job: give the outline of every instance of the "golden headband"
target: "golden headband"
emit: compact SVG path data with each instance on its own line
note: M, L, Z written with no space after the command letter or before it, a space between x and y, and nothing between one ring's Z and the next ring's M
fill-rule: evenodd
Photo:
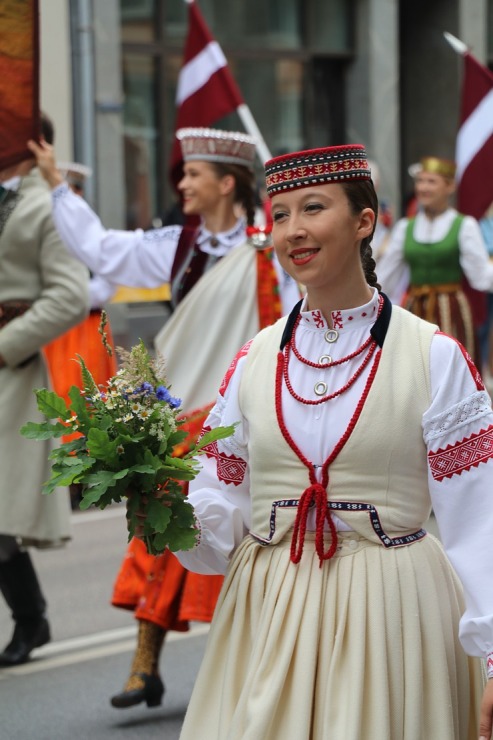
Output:
M426 157L421 159L420 163L421 167L420 171L432 174L438 174L448 178L455 178L456 166L453 161L435 157Z

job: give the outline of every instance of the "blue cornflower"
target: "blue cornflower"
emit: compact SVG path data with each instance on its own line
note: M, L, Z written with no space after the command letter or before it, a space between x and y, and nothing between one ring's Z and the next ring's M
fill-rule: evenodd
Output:
M182 400L178 398L172 397L170 397L169 402L170 407L174 409L179 407L180 405L181 407Z
M169 391L166 387L161 385L157 387L156 392L156 397L160 400L169 402L171 398Z
M146 394L154 391L152 384L146 381L142 383L141 387L141 391L146 393Z

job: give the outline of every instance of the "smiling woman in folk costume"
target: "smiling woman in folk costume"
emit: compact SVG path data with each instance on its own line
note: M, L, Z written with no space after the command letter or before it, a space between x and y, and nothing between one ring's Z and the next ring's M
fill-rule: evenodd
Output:
M226 374L205 428L237 422L234 435L209 447L189 494L202 535L194 549L177 555L184 566L201 573L226 573L204 656L182 731L181 740L326 740L394 739L405 740L490 740L493 699L493 579L490 560L493 531L493 412L479 375L462 346L431 324L394 305L379 290L370 245L377 215L377 202L363 146L351 145L292 153L266 163L267 190L272 200L273 240L280 263L308 291L289 316L262 331L239 352ZM433 505L445 548L423 529ZM478 718L484 681L482 659L487 659L489 680L483 694L481 725ZM232 459L241 473L232 482L227 466Z
M242 133L200 128L178 130L184 161L184 175L178 186L183 196L183 210L186 215L200 214L201 221L197 231L174 225L148 231L122 231L105 229L96 215L83 200L68 190L54 164L54 151L46 145L30 144L44 175L53 189L53 218L67 247L96 274L115 284L137 287L155 287L170 281L175 311L156 339L156 348L163 353L174 394L182 399L191 440L197 437L215 396L225 365L248 338L289 311L299 298L298 285L282 270L262 232L247 237L247 230L252 231L255 206L254 174L255 140ZM116 582L112 602L116 606L133 609L139 622L139 639L129 678L123 691L112 698L113 707L127 707L144 701L150 706L160 704L164 688L158 673L159 652L168 629L188 630L188 620L210 621L222 581L220 577L207 578L186 572L173 555L168 552L156 558L148 555L140 540L132 540ZM238 205L244 215L237 216Z
M489 263L488 255L477 221L471 217L460 214L450 206L450 200L455 191L455 163L436 157L424 157L419 164L411 166L409 171L414 178L418 212L415 218L399 220L392 232L387 250L378 265L379 276L383 289L392 295L406 272L409 280L409 288L403 305L414 314L438 324L441 330L457 338L480 366L470 297L471 293L464 289L464 276L475 291L493 291L493 264Z

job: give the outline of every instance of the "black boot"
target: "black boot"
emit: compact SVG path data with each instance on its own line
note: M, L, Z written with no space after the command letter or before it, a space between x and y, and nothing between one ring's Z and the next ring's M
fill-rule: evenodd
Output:
M111 705L116 708L127 708L145 702L148 707L154 707L161 704L165 688L158 672L159 659L166 631L157 624L144 620L139 620L138 640L129 677L123 691L110 699Z
M15 625L12 639L0 655L0 666L13 666L21 664L27 661L32 650L45 644L50 640L50 631L48 622L45 616L46 605L29 553L22 551L17 551L7 562L0 562L0 589L8 605L11 609Z
M141 685L137 688L131 689L126 689L119 694L113 696L110 701L113 707L118 708L127 708L145 702L148 707L152 707L159 706L162 702L162 697L165 690L163 682L158 674L133 673L130 678L138 681Z

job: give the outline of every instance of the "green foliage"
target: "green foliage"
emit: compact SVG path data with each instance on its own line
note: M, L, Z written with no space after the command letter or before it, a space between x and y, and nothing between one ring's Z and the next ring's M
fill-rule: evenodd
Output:
M46 440L52 438L57 438L63 436L67 431L66 426L60 423L52 424L48 422L42 423L27 422L21 429L21 433L28 439L41 440Z
M183 493L183 482L192 480L198 472L197 455L201 454L205 446L233 434L234 427L221 427L208 432L182 458L174 456L174 449L187 438L177 419L180 401L171 395L164 371L164 361L150 359L144 344L141 340L130 352L119 350L123 362L121 370L102 388L98 388L83 359L78 357L83 379L83 391L74 386L69 391L70 404L55 393L46 389L36 390L37 406L47 421L40 423L29 422L22 427L21 434L29 439L42 440L55 439L76 431L82 436L60 444L51 454L52 466L50 479L43 486L43 493L50 493L58 487L78 483L82 485L81 510L96 506L103 509L110 504L126 500L129 539L136 534L144 538L149 552L156 554L167 548L173 551L193 548L197 534L192 507Z
M65 400L59 396L55 392L44 389L40 389L35 391L38 407L41 413L48 419L59 418L66 420L69 416Z
M87 396L92 396L99 393L98 387L86 365L83 358L78 354L77 357L81 370L84 392Z

